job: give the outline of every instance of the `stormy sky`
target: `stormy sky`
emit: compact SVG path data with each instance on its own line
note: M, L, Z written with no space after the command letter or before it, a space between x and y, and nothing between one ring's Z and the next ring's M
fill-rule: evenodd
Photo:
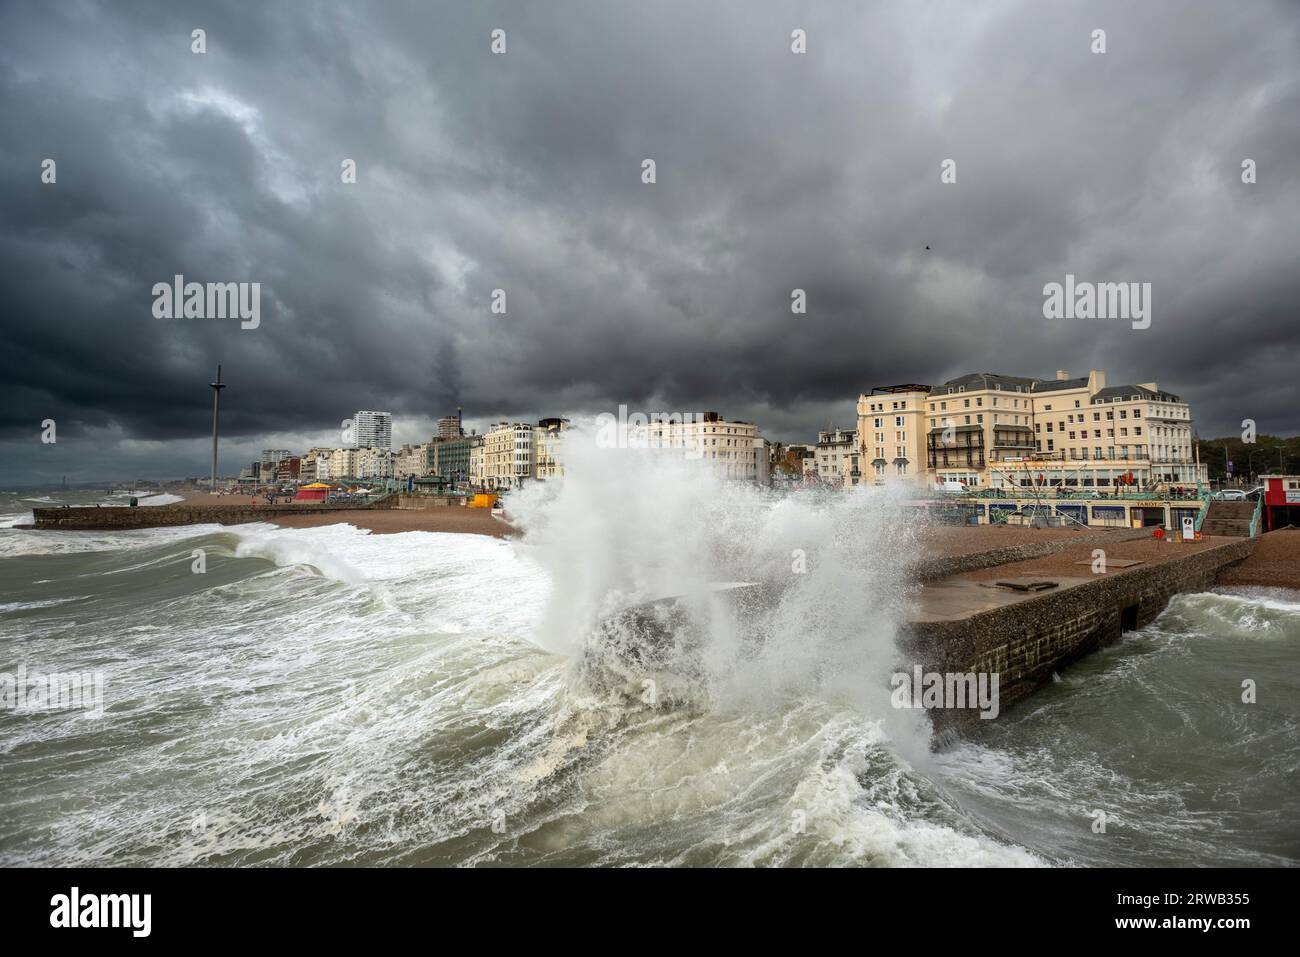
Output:
M340 422L358 409L393 410L396 442L426 439L435 419L463 405L468 423L614 410L716 411L757 422L770 439L805 442L830 423L853 426L856 395L879 384L940 381L975 370L1041 376L1104 369L1111 384L1154 381L1189 398L1202 436L1232 433L1250 416L1263 434L1300 432L1300 8L1293 2L708 2L357 2L351 3L7 2L0 9L0 483L207 474L213 367L224 364L222 472L230 474L262 448L338 444ZM1151 282L1152 323L1043 317L1043 286L1070 273L1082 280ZM194 282L261 282L261 322L154 317L152 287L179 274ZM791 314L794 288L807 290L807 314ZM506 315L491 313L493 289L506 290ZM807 53L790 52L794 29L806 30ZM44 419L57 422L57 443L40 442ZM192 30L206 30L206 54L192 53ZM1242 183L1242 160L1255 160L1257 183ZM943 160L956 161L956 183L940 182ZM342 183L343 160L356 161L357 182ZM645 158L656 161L656 183L641 182ZM491 52L494 29L505 30L506 53ZM44 159L56 160L56 182L42 183ZM1106 53L1092 53L1094 29L1105 30Z

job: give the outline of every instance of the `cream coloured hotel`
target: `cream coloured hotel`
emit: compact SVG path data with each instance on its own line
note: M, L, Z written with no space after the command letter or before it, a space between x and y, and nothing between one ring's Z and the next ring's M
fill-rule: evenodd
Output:
M959 483L972 488L1011 489L1041 484L1061 488L1104 489L1122 485L1194 484L1206 480L1205 468L1195 461L1190 407L1178 395L1159 389L1156 383L1108 386L1103 371L1073 378L1062 369L1051 379L971 373L930 388L918 385L880 387L858 397L860 444L866 468L876 484L903 478L920 484Z

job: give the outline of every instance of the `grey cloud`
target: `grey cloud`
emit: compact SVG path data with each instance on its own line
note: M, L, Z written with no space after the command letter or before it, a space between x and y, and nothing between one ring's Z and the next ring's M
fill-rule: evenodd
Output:
M0 481L68 474L202 474L212 367L224 363L226 462L272 435L323 435L358 407L389 408L412 424L463 406L475 422L662 402L758 420L772 439L803 440L830 421L850 425L857 393L879 383L939 381L970 370L1033 374L1105 368L1112 382L1154 380L1189 397L1202 434L1230 433L1248 415L1266 432L1300 432L1300 389L1295 380L1300 121L1300 18L1292 4L1150 3L867 5L416 3L356 4L5 4L0 17L0 282L5 348L0 358ZM1151 330L1042 320L1042 285L1065 275L1153 282L1156 314ZM179 272L192 279L262 281L265 295L262 327L151 318L149 288ZM60 463L35 440L45 417L60 421ZM1242 186L1237 165L1247 155L1259 163L1259 184ZM510 296L507 317L489 315L488 297L499 286ZM809 54L788 53L792 27L808 29ZM808 290L809 315L790 315L790 289ZM39 184L43 157L59 160L58 185ZM491 56L487 35L506 28L510 52ZM189 53L189 31L207 29L209 53ZM958 184L939 184L939 161L957 160ZM1107 29L1109 53L1088 52L1093 27ZM642 158L658 161L658 184L640 184ZM343 158L358 161L357 185L339 183Z

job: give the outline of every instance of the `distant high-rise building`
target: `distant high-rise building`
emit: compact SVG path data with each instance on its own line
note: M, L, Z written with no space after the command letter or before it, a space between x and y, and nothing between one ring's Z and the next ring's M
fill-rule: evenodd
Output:
M461 416L461 410L458 409L456 415L445 416L438 420L437 427L437 437L443 439L458 438L464 435Z
M355 448L376 448L391 450L392 440L392 416L390 412L367 411L357 411L354 416Z

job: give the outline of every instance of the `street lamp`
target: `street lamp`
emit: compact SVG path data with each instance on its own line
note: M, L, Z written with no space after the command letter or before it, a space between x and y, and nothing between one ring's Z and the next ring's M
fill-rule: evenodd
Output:
M1261 448L1248 452L1248 471L1253 480L1255 473L1253 467L1253 455L1261 453L1270 453L1272 449Z

